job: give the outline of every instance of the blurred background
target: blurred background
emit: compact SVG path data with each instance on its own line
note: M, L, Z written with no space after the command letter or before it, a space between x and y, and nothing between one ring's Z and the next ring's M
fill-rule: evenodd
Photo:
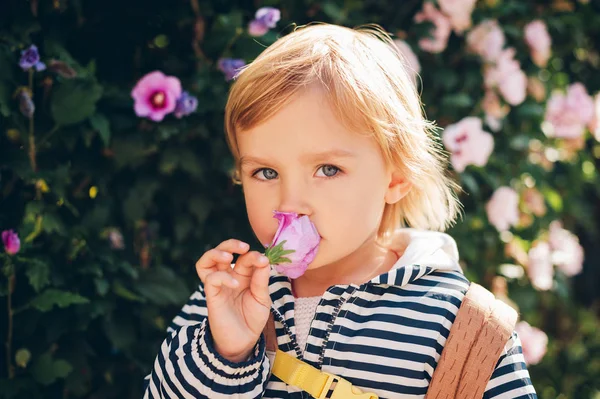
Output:
M375 22L391 33L422 94L426 115L440 126L439 135L451 157L451 172L463 188L464 217L448 232L457 240L465 273L519 310L521 318L518 328L534 386L541 398L600 398L600 53L600 3L594 0L401 0L301 0L295 1L155 0L4 0L0 2L0 228L2 232L0 288L0 398L141 398L144 376L149 373L168 324L198 283L193 264L204 251L231 236L249 241L258 249L246 218L241 189L229 179L233 164L224 139L223 116L227 93L236 69L253 60L263 49L301 24L317 21L353 26Z

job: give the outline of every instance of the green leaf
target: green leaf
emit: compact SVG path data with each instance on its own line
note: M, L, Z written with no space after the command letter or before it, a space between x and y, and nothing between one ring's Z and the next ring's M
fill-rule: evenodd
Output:
M147 271L146 273L141 274L139 281L136 282L135 289L137 291L150 302L159 305L177 305L185 302L189 295L188 289L183 279L174 273L173 270L163 267L157 267Z
M284 245L287 241L285 240L272 247L267 248L265 251L265 255L268 258L271 265L277 265L283 263L291 263L290 259L283 256L296 252L293 250L284 250Z
M56 214L48 213L44 215L43 214L42 225L43 230L47 233L56 233L61 235L65 235L66 231L65 227L62 221Z
M105 296L108 291L110 287L110 286L109 282L105 279L98 278L94 279L94 285L95 283L97 293L101 296Z
M213 207L213 203L208 200L204 197L200 196L193 196L189 202L189 209L192 214L196 217L199 223L204 223L209 214Z
M562 212L563 206L563 201L560 194L555 190L549 187L545 187L542 191L543 194L546 199L551 206L555 211L559 213Z
M102 95L102 86L93 81L80 79L71 79L62 82L59 87L55 90L52 97L50 109L55 122L60 125L70 125L78 123L92 116L96 110L96 104Z
M110 129L110 123L108 119L105 115L100 113L97 113L90 117L90 123L93 129L97 131L104 144L105 147L108 147L110 143L111 132Z
M116 295L133 302L145 302L144 298L136 294L124 286L121 282L117 281L113 283L113 291Z
M48 264L38 260L32 260L30 265L27 267L26 274L28 278L30 284L37 293L43 288L49 283L50 271Z
M89 303L88 299L77 294L56 289L48 289L30 301L30 305L35 308L43 312L46 312L50 310L55 306L62 308L77 304L84 304Z
M457 93L455 94L446 95L442 98L441 105L444 108L465 108L473 106L473 100L469 94L463 93Z
M35 380L43 385L49 385L53 383L58 379L67 377L72 372L72 365L63 359L54 360L49 352L47 352L39 357L32 368L32 373Z
M124 212L127 217L130 221L134 222L144 217L145 213L152 203L154 195L159 186L159 182L147 178L139 179L131 190L130 190L128 195L123 204Z
M11 96L9 87L7 83L0 80L0 113L2 116L7 117L11 115L10 102Z

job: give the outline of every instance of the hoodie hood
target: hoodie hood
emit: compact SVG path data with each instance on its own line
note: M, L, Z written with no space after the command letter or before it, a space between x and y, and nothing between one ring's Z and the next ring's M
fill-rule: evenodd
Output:
M429 267L436 270L445 270L462 272L459 262L459 256L457 246L455 241L452 237L445 233L433 231L428 231L406 228L396 230L388 246L389 250L396 252L400 256L398 260L391 269L392 270L416 264Z
M443 271L463 273L459 263L459 257L456 243L452 237L445 233L433 231L419 230L409 228L397 229L389 241L388 249L396 253L400 257L389 271L372 279L369 283L376 284L384 284L402 287L436 271Z

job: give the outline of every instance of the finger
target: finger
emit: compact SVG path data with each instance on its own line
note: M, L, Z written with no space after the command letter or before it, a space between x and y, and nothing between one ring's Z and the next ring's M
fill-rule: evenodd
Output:
M215 296L219 294L223 287L228 287L233 289L238 287L239 283L231 274L227 272L218 271L209 274L206 278L205 287L205 294L209 297Z
M235 239L230 239L225 241L224 241L217 246L216 249L227 252L232 253L243 254L249 251L250 247L248 243Z
M239 257L236 263L234 268L234 272L242 276L247 277L251 277L254 272L253 270L255 267L259 268L263 268L269 265L268 258L264 255L256 251L252 251Z
M251 293L256 300L258 302L262 304L266 307L270 309L271 305L271 300L269 291L270 267L260 267L254 269L250 284L250 289Z
M233 259L233 255L230 253L225 251L219 250L215 248L208 251L197 261L196 266L196 270L199 277L204 282L207 275L216 271L226 269L226 267L219 267L219 265L230 265Z

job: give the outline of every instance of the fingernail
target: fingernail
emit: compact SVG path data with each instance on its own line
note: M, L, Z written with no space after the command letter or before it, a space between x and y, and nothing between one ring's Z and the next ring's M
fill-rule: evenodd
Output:
M233 278L232 281L232 285L236 287L240 284L239 283L238 280L237 280Z
M227 252L223 252L225 251L221 252L221 257L225 259L228 259L230 256L231 255Z
M266 263L268 262L268 258L266 256L262 255L261 255L259 259L260 262L262 263Z
M245 249L249 247L249 245L247 243L241 242L240 241L239 246L241 249Z

